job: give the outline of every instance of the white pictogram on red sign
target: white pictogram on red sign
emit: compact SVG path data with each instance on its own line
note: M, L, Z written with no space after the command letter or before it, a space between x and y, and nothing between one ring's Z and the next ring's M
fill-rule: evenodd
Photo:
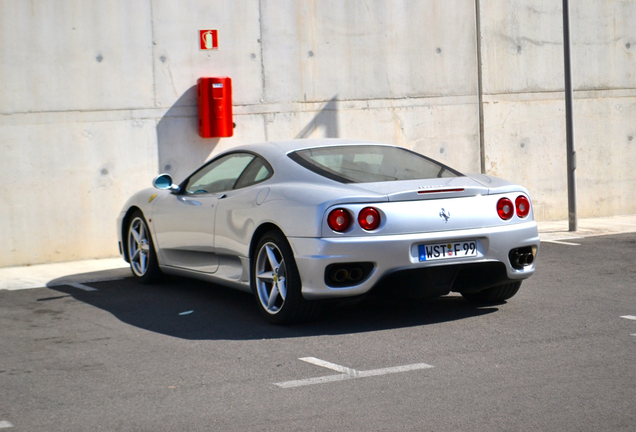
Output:
M200 50L214 50L218 49L218 30L199 30L199 34Z

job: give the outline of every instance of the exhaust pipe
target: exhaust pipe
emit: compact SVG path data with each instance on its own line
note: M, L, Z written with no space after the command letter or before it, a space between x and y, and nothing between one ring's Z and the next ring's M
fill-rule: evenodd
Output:
M334 281L339 282L337 283L342 283L349 279L349 272L345 269L341 268L334 273L332 277Z
M533 263L534 259L532 253L527 253L526 256L526 265L531 265Z
M525 266L527 262L526 255L527 254L520 254L518 260L518 261L521 266Z
M374 268L374 263L368 262L351 262L349 263L337 263L331 264L326 267L324 275L326 285L330 287L337 288L351 287L359 284L366 280L372 272ZM510 252L510 258L513 255L513 251Z
M356 267L351 270L349 274L349 280L356 282L360 280L363 276L363 272L361 268Z
M534 256L531 247L524 247L511 250L509 254L510 264L511 262L512 267L518 270L522 270L524 267L532 265L534 261Z
M355 267L349 271L345 268L340 268L334 271L331 275L332 280L338 283L343 283L347 281L355 282L359 281L363 278L364 274L363 270L359 267Z

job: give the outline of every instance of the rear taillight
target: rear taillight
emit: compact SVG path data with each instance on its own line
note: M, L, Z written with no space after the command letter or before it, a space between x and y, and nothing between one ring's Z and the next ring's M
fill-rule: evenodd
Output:
M515 212L515 208L511 200L507 198L501 198L497 203L497 211L500 218L504 220L508 220L512 218Z
M328 218L328 224L331 229L337 232L343 232L348 228L350 224L351 218L349 214L346 210L342 209L334 209L329 213Z
M374 208L370 207L365 207L367 208L362 209L358 215L358 222L360 226L364 229L369 231L377 229L380 225L381 219L379 212Z
M523 218L527 217L530 211L530 203L527 197L526 197L522 195L517 197L515 201L516 211L518 217Z

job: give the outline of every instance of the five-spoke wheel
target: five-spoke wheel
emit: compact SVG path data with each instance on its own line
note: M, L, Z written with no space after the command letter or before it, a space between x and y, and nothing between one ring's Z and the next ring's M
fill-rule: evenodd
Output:
M318 306L315 302L304 300L301 291L301 281L291 248L284 235L278 231L270 231L261 238L257 246L255 255L252 260L252 285L257 298L257 303L264 317L270 322L277 324L285 324L303 321L313 318L318 313Z
M257 257L256 270L256 282L258 294L260 300L263 308L270 314L275 314L281 311L287 295L286 280L286 265L282 253L275 243L269 242L261 246Z
M132 216L130 220L126 245L127 245L127 252L133 275L142 282L151 282L157 279L160 274L155 251L150 232L141 211L136 211Z

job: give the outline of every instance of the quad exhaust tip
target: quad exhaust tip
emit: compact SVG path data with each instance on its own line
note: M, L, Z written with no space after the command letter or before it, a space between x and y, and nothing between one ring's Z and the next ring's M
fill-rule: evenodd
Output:
M363 270L359 267L355 267L350 270L344 269L346 268L341 268L335 271L333 275L333 280L339 283L343 283L348 281L356 282L362 279L363 274Z
M352 286L360 283L368 277L374 267L373 263L344 263L342 264L333 264L328 266L325 272L325 281L328 286L337 287L341 287Z
M529 266L534 262L535 254L535 250L530 246L511 250L509 254L510 263L514 269L521 270Z

